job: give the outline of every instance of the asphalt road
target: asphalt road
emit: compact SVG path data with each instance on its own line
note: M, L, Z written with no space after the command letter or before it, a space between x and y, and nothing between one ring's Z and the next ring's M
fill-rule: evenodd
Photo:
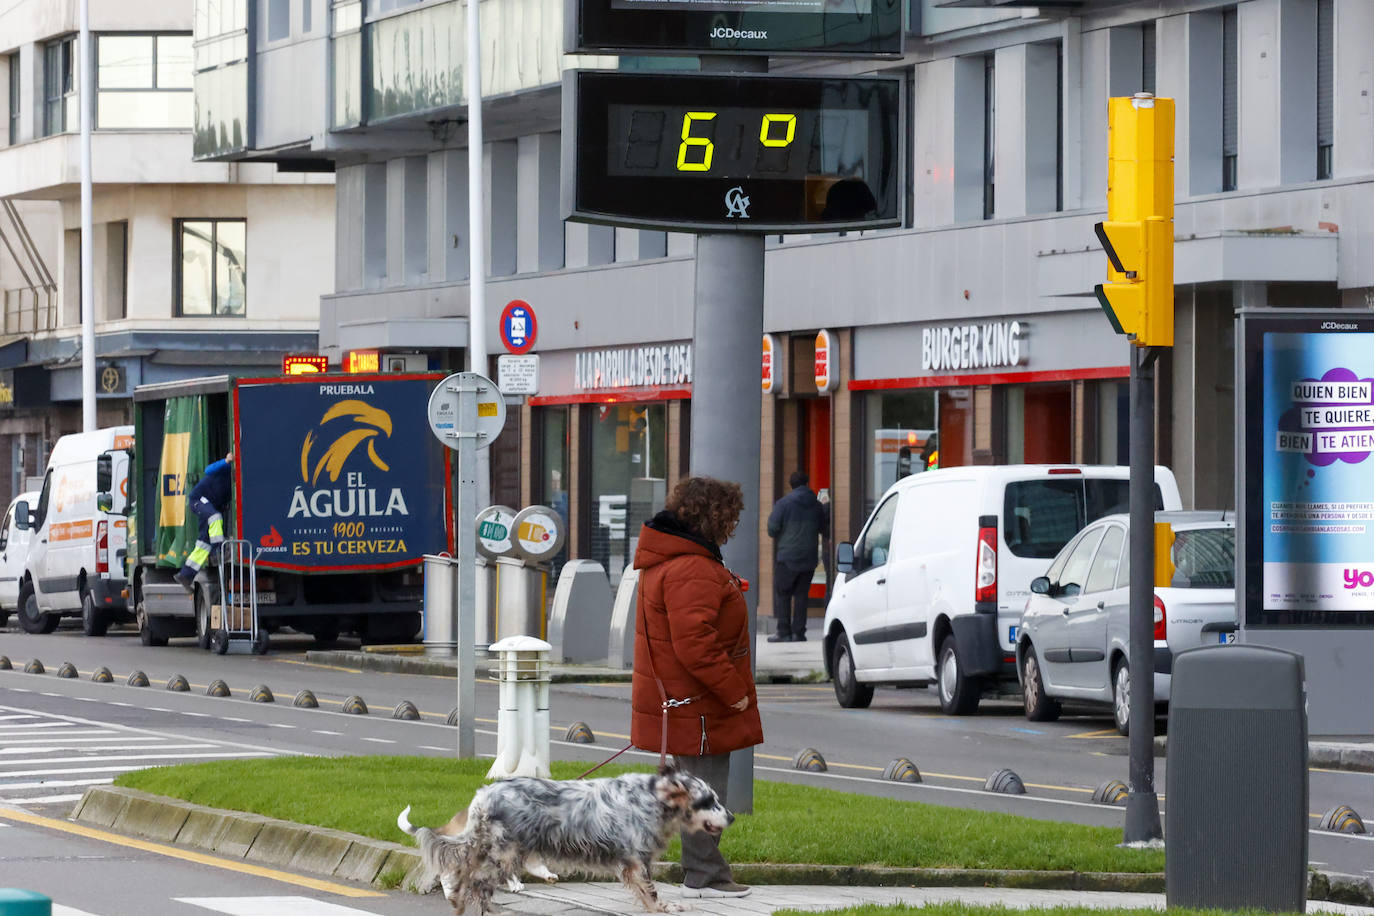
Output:
M377 673L314 665L304 660L309 638L275 638L269 656L214 656L183 640L161 649L142 648L132 631L114 631L104 639L87 639L69 625L46 637L0 631L0 653L9 657L17 670L0 673L0 717L26 711L157 733L171 740L212 745L185 753L247 752L327 754L453 754L456 732L443 722L455 704L456 684L452 678ZM1093 790L1105 780L1127 778L1126 740L1116 735L1106 711L1085 709L1054 723L1027 723L1015 700L985 702L978 717L943 717L930 690L880 690L869 710L840 710L828 684L778 684L759 687L766 742L754 752L758 775L890 797L1120 827L1124 809L1090 803ZM551 692L552 756L597 762L626 744L628 684L555 684ZM1313 770L1310 775L1310 816L1313 827L1325 811L1339 803L1374 817L1374 774ZM1374 840L1315 832L1309 835L1311 862L1332 870L1374 875ZM30 793L29 810L61 816L81 789L7 791L5 783L42 781L38 778L6 779L7 755L0 755L0 800ZM481 670L477 688L477 753L495 753L496 687ZM1027 788L1024 796L1001 795L982 790L988 775L1004 766L1017 772ZM913 761L924 777L921 784L891 783L880 778L888 762L901 755ZM804 773L791 767L795 753L811 747L827 760L827 773ZM561 741L568 724L585 721L597 737L593 746ZM413 702L423 717L418 723L391 719L392 709L404 699ZM313 691L320 709L294 709L290 700L302 689ZM346 698L362 696L371 715L347 715L340 711ZM249 702L249 693L259 684L268 686L277 699L271 704ZM230 698L206 697L206 686L222 678L233 692ZM192 684L188 693L167 692L166 681L179 672ZM135 668L148 675L150 688L130 688L123 681ZM72 661L82 676L66 681L53 674L64 661ZM116 677L113 684L92 683L91 672L103 664ZM38 657L49 672L41 676L21 673L24 662ZM1156 759L1156 785L1164 795L1164 759ZM110 766L155 765L133 760ZM1263 787L1257 787L1256 804L1263 804Z

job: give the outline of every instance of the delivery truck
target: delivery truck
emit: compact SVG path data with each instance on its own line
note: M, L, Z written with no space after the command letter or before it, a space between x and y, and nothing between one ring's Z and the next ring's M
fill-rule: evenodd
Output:
M203 649L210 646L213 610L220 604L217 549L188 588L174 579L196 542L199 520L187 507L187 497L209 464L232 453L233 494L224 510L225 538L244 541L254 557L259 628L269 633L286 626L326 644L349 632L371 643L412 641L421 627L423 555L453 550L449 452L434 438L427 421L428 398L442 374L310 375L264 378L215 377L141 386L134 391L134 440L129 477L127 573L134 616L144 645L165 645L169 637L194 635ZM118 504L115 493L101 492L102 504ZM113 452L101 466L118 467L118 457Z

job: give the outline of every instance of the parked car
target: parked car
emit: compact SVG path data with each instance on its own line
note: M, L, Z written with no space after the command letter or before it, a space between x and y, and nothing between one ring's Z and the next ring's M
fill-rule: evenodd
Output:
M1129 625L1129 515L1114 515L1090 524L1059 553L1046 574L1033 581L1022 619L1016 653L1025 711L1028 719L1044 722L1058 717L1063 699L1111 703L1116 728L1124 735L1128 733L1130 706ZM1185 648L1234 641L1236 625L1235 592L1235 534L1233 513L1220 511L1157 511L1157 548L1169 542L1167 563L1156 562L1154 600L1154 696L1160 704L1169 701L1172 657Z
M975 713L984 691L1016 690L1015 637L1032 579L1042 574L1060 549L1089 522L1127 509L1129 468L1116 466L1006 465L939 469L900 479L882 496L855 542L837 545L836 580L823 624L823 656L841 707L867 707L876 685L921 686L936 683L941 707L948 714ZM1168 468L1158 467L1155 474L1157 508L1180 507L1177 483Z
M118 426L62 436L53 447L37 501L16 503L15 522L20 528L32 527L32 535L18 587L18 618L23 629L30 633L51 633L63 616L80 616L86 636L103 636L110 623L130 620L122 559L127 541L127 522L123 515L97 507L97 461L104 452L132 448L134 427ZM123 476L112 485L127 494L127 461L123 461Z
M23 492L12 500L0 525L0 627L6 626L11 614L17 611L20 578L25 568L32 528L26 526L21 528L17 522L16 511L19 504L23 502L25 511L37 502L38 492Z

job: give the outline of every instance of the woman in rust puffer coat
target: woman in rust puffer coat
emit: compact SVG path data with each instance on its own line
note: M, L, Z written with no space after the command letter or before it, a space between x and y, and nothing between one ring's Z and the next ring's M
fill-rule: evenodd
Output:
M740 582L723 564L720 548L733 534L744 504L739 485L702 476L680 480L668 497L664 510L642 527L633 564L639 570L638 599L632 694L632 744L644 750L659 750L665 743L664 700L679 702L666 710L666 749L678 767L707 781L728 807L726 795L731 751L763 743L750 657L751 644L748 613ZM750 889L735 882L715 839L703 833L682 834L683 897L740 897Z

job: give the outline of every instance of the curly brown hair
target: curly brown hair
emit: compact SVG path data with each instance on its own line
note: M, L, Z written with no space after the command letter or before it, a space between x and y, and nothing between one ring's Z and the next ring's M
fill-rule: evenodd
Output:
M665 509L675 514L681 522L716 544L724 544L734 532L744 505L742 489L739 484L703 476L682 478L674 487L665 504Z

